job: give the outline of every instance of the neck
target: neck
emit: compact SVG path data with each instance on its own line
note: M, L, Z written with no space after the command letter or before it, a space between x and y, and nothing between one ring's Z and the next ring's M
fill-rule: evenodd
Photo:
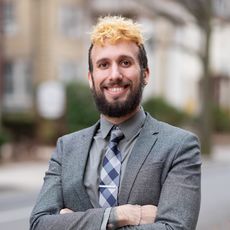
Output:
M103 114L102 115L106 120L113 124L118 125L122 123L130 118L136 113L139 111L140 111L140 106L138 106L134 111L124 116L120 117L110 117Z

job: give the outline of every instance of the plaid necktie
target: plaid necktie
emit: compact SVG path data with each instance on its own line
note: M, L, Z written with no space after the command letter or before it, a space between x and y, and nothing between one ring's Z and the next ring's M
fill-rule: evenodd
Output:
M99 203L101 207L112 207L116 205L117 205L117 197L119 184L120 180L121 158L121 153L118 148L118 144L120 140L124 137L123 133L117 127L112 129L109 144L103 160L103 163L100 175L99 194Z

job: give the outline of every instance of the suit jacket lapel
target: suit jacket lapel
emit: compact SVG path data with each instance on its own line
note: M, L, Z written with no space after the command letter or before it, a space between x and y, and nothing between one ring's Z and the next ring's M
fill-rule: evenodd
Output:
M73 162L75 162L76 166L72 169L74 170L73 175L77 175L75 177L75 182L76 193L77 193L81 203L83 210L86 210L93 207L91 203L88 195L85 188L84 183L83 184L85 170L88 157L90 148L93 138L94 135L97 128L98 123L96 124L90 128L80 136L76 137L79 139L77 141L79 142L75 151Z
M118 199L120 205L128 203L129 196L134 182L137 175L143 163L150 152L157 139L158 128L157 121L154 119L149 116L151 115L147 115L145 123L136 142L134 146L126 167L125 174L121 185L119 197L119 201Z

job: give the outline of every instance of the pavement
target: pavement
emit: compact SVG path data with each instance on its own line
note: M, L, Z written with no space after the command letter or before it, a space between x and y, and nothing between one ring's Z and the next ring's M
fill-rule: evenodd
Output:
M230 230L230 178L230 145L224 145L220 146L214 146L214 152L210 159L203 158L202 175L202 202L200 215L197 230ZM49 156L47 156L43 159L33 161L10 163L0 165L0 203L4 201L4 197L9 197L9 194L13 194L20 193L29 194L29 192L33 192L37 194L40 189L43 182L44 174L49 164L47 163ZM2 212L0 207L1 218L0 219L0 227L1 225L1 221L4 222L3 218L7 211ZM29 206L29 210L24 210L28 214L31 209ZM9 214L11 215L13 210Z
M3 193L7 192L22 191L30 191L37 190L41 187L43 180L44 172L46 171L47 167L47 162L36 162L32 161L30 162L10 163L6 165L1 165L0 168L0 195Z

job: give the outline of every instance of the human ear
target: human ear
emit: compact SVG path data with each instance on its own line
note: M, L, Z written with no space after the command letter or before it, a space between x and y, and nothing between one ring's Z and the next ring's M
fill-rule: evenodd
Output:
M147 85L149 81L149 68L147 67L148 68L144 69L143 73L144 81L144 85Z
M93 79L92 81L92 75L90 71L88 73L88 79L89 85L92 90L93 86L93 81L92 83Z

